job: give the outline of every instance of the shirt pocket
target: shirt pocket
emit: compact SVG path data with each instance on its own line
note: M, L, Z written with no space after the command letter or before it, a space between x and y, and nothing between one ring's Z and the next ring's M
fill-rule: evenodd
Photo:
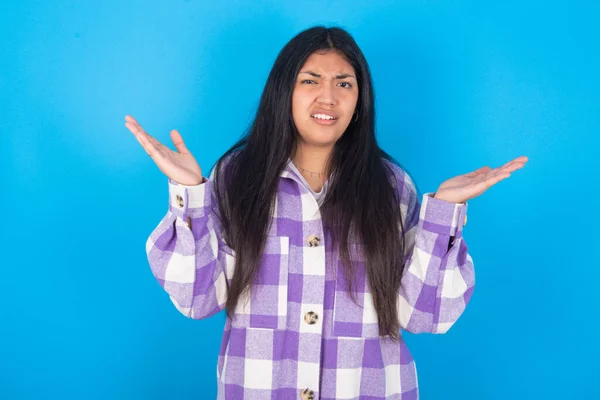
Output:
M289 237L283 236L268 236L266 242L256 279L251 285L249 296L240 296L232 321L232 327L244 328L285 329L287 317L288 285L289 243Z
M350 295L349 290L349 286L345 279L341 257L338 253L335 259L335 281L333 295L333 323L332 332L334 336L341 337L364 338L374 338L379 337L379 332L377 316L366 276L365 263L365 259L359 245L354 245L350 250L351 258L355 266L354 283L354 289L355 295L353 300Z

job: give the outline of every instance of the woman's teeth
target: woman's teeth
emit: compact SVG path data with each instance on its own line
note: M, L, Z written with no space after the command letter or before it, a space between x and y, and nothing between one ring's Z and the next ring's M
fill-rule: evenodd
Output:
M313 118L325 120L334 120L337 119L328 115L322 114L315 114L311 116L313 117Z

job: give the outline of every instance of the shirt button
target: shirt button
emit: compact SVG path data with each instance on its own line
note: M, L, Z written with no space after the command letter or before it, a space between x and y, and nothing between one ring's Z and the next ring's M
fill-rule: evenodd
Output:
M310 235L307 239L307 242L310 248L311 247L317 247L319 244L321 239L317 236L313 234L314 235Z
M178 206L183 209L184 203L182 196L178 195L176 195L176 199L175 197Z
M301 399L304 400L314 400L314 392L311 390L307 388L308 389L304 389L301 394Z
M318 320L318 316L315 312L311 311L310 311L305 314L304 319L307 324L312 325L316 324Z

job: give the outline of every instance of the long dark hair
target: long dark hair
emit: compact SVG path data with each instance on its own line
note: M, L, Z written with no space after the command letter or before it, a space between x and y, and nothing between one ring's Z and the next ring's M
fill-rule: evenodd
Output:
M375 137L374 93L367 61L351 35L341 28L317 26L303 31L288 42L280 52L268 77L255 118L246 134L217 161L214 174L215 188L224 235L228 244L236 253L235 271L228 291L226 310L228 316L232 316L240 296L246 293L258 270L264 247L281 174L289 158L293 158L299 135L292 118L292 95L297 75L309 56L318 51L335 51L345 57L355 70L359 91L356 109L357 114L331 152L326 170L330 172L328 190L320 211L325 228L330 232L333 242L340 250L346 281L350 283L350 294L354 298L354 277L356 270L349 253L349 241L358 240L364 256L368 281L378 319L380 335L398 339L400 330L397 307L397 301L404 262L405 244L398 191L392 183L393 171L385 160L400 165L379 147Z

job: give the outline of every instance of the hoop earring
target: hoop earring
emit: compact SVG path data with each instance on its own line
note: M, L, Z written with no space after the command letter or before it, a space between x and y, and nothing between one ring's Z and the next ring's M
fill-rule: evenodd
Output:
M355 122L359 121L358 120L358 116L359 116L358 112L355 112L355 116L353 120Z

